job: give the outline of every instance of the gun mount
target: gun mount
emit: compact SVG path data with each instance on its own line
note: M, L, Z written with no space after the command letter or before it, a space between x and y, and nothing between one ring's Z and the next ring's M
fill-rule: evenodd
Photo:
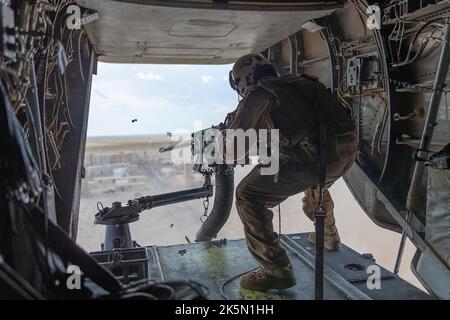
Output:
M122 224L134 222L139 219L139 215L142 211L149 210L156 207L164 206L186 201L210 197L213 195L213 190L211 180L211 171L204 171L205 182L202 187L173 192L150 196L145 196L129 200L124 207L122 203L117 201L112 203L112 207L107 207L101 208L95 216L95 224L112 225Z

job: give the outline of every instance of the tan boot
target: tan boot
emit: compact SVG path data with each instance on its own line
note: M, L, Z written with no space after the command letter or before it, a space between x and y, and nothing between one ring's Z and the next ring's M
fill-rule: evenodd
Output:
M330 251L334 251L338 250L341 242L340 239L339 234L336 228L334 228L334 232L330 232L330 231L325 229L324 240L324 248ZM316 234L317 233L313 232L309 234L308 238L308 242L315 245L316 241Z
M326 211L325 221L324 226L324 248L330 251L334 251L338 249L340 244L340 239L338 231L335 224L334 211L334 204L330 194L327 189L324 194L324 207ZM318 204L319 193L317 189L310 189L305 192L305 196L303 199L303 210L310 220L314 221L314 212ZM308 240L311 244L315 244L316 240L316 235L314 231L308 235Z
M242 277L240 283L241 288L251 290L264 292L270 289L286 289L292 287L296 284L296 281L292 266L290 265L284 268L279 267L271 269L267 267L263 266L258 270L247 274Z

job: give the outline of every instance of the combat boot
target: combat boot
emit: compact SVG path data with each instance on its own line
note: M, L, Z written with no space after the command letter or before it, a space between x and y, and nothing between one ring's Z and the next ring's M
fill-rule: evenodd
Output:
M341 243L338 231L335 224L334 211L334 204L330 194L327 189L324 194L324 206L326 213L324 224L324 246L326 250L332 251L336 251ZM303 210L308 217L314 222L314 212L318 205L319 194L317 189L310 189L305 192L305 196L303 199ZM316 240L316 236L315 232L309 233L308 240L310 244L315 244Z
M289 266L282 268L283 267L269 268L265 266L261 266L259 270L249 273L245 275L241 278L240 284L241 288L251 290L257 291L261 291L265 292L270 289L286 289L292 287L296 284L296 281L292 266L288 265Z
M327 226L325 226L324 235L324 248L330 251L334 251L338 250L341 242L337 228L334 226L331 228L327 228ZM308 242L315 245L316 241L316 234L315 232L311 232L308 237Z

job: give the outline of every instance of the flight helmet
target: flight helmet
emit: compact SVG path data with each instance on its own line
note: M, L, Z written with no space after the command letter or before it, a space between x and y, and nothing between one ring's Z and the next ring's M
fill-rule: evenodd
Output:
M239 58L235 63L232 69L229 74L229 78L230 86L242 96L246 94L247 89L251 86L256 85L260 79L267 76L271 76L276 77L278 75L273 65L264 57L260 54L248 54Z

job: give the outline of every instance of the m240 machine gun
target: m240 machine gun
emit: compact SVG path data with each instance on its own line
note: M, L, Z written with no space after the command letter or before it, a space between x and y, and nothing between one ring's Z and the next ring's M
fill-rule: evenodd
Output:
M234 185L234 169L232 165L224 164L203 164L202 162L196 161L193 168L204 176L204 183L201 187L156 195L145 196L129 200L125 205L117 201L112 203L111 207L104 207L98 204L98 211L95 217L95 224L106 225L105 239L102 250L111 250L123 248L133 248L135 245L131 238L129 224L138 220L140 214L144 211L154 208L197 199L205 198L204 205L205 212L201 218L202 225L196 235L196 241L209 241L216 237L218 233L228 219L231 209L233 201ZM168 152L180 148L187 147L191 147L191 152L193 156L198 156L208 144L203 138L204 132L209 129L193 132L191 140L186 141L179 143L161 147L160 152ZM209 203L209 198L214 195L214 205L208 216L207 212ZM214 184L212 178L213 174L215 179Z

